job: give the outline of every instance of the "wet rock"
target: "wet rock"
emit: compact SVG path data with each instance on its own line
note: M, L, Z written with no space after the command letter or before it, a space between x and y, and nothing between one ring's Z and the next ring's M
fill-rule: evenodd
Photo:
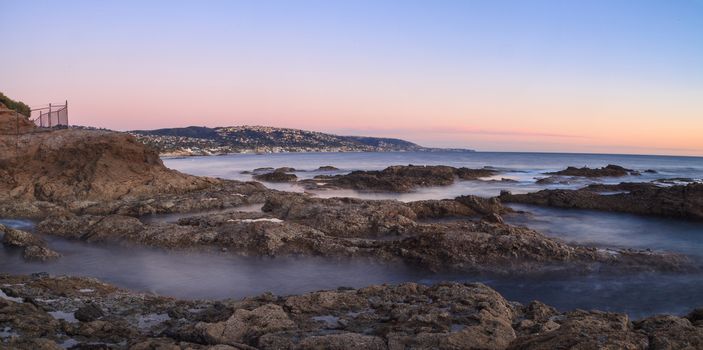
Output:
M96 320L104 316L102 309L98 306L92 303L88 303L75 311L74 316L76 319L82 322L91 322Z
M3 244L9 247L20 248L23 250L23 258L27 261L38 261L45 262L59 258L60 254L46 247L46 242L42 239L31 233L19 230L13 229L0 225L0 232L4 233L3 240Z
M697 183L666 187L661 187L647 183L623 183L616 185L592 185L579 190L543 190L535 193L519 194L501 193L500 200L504 202L522 203L567 208L589 209L632 213L635 214L664 216L690 219L703 220L703 184ZM600 194L600 192L614 191L614 194Z
M632 322L623 314L580 310L564 313L537 301L525 306L505 300L500 294L485 285L476 283L438 283L430 286L411 283L396 285L376 285L358 289L320 291L279 298L268 294L236 301L218 302L174 299L125 291L86 278L50 277L35 279L28 276L0 275L0 285L12 284L21 299L33 298L37 304L19 303L0 298L0 331L15 334L14 338L5 338L0 347L27 349L42 348L53 349L54 344L75 344L76 348L91 348L97 344L105 344L118 349L363 349L677 349L700 349L703 329L690 321L698 317L655 316ZM42 310L49 305L70 308L89 303L100 306L105 314L101 319L88 322L72 323L57 320ZM137 326L144 314L178 314L184 316L147 329ZM194 317L210 310L223 310L221 315L204 322ZM96 289L89 297L74 290L85 288ZM330 328L328 323L317 320L335 320L340 325Z
M28 232L10 228L0 224L0 233L4 234L2 241L3 244L10 247L17 247L22 248L30 246L45 246L46 244L42 239Z
M367 237L402 234L409 227L415 224L416 214L412 209L398 201L368 201L350 198L338 198L322 199L299 195L280 195L270 197L262 208L264 212L269 213L282 220L304 224L321 231L328 235L338 237Z
M434 271L453 270L477 272L508 273L512 272L531 273L552 269L587 271L594 269L605 271L691 271L696 269L696 265L685 256L674 254L654 253L646 251L626 250L605 251L594 248L575 246L549 238L529 228L483 222L460 222L444 224L419 225L407 233L408 238L389 242L386 248L390 255L399 257L407 263L422 266Z
M310 189L323 188L338 188L351 189L360 191L409 192L419 187L440 186L451 185L458 178L464 180L473 180L483 177L495 175L497 171L489 169L479 169L457 168L446 166L421 166L410 165L406 166L392 166L380 171L354 171L348 174L332 176L319 176L312 180L300 181L303 185Z
M30 246L23 249L23 258L28 261L35 261L46 262L60 258L62 255L48 248L39 246Z
M634 330L631 323L626 315L613 313L580 311L581 310L565 314L558 328L548 331L521 337L512 342L508 348L512 350L523 349L539 350L556 349L643 349L648 348L648 340L646 335Z
M550 177L541 178L537 179L536 184L546 185L555 184L562 184L566 185L572 183L572 182L573 181L566 177L558 176L548 176Z
M572 167L568 167L567 169L555 172L550 172L545 174L552 175L572 176L587 177L621 177L631 175L640 175L639 172L616 165L611 164L601 168L592 168L584 167L580 168Z
M313 336L303 339L298 345L299 350L300 349L333 350L358 349L381 350L388 349L385 342L382 338L376 336L372 336L353 333L342 333L340 334L334 334L317 336Z
M293 174L283 171L279 169L272 172L254 175L254 179L267 182L293 182L297 181L297 175Z
M703 348L703 328L694 326L688 319L669 315L660 315L647 318L635 323L635 328L644 332L649 335L649 345L651 349L699 349Z
M196 329L200 329L203 333L204 338L211 344L220 344L243 343L250 342L264 334L290 329L294 327L295 323L291 321L285 311L279 305L271 304L267 304L252 310L238 309L227 321L211 324L201 323L196 325Z
M494 223L504 223L504 221L502 217L499 214L493 213L483 216L481 219L483 221Z
M339 169L333 166L326 165L328 166L321 166L316 170L319 171L335 171L339 170Z

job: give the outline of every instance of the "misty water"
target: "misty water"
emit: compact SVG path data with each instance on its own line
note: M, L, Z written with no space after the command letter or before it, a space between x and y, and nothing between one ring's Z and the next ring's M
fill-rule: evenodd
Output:
M126 288L185 298L238 298L268 292L283 295L345 286L359 287L380 283L420 282L429 283L445 280L483 282L498 290L508 299L523 302L539 300L563 310L578 308L626 312L635 317L661 313L681 314L703 305L703 274L670 274L648 273L632 275L567 275L558 273L539 276L519 276L503 277L460 274L436 274L402 265L384 264L366 260L332 260L317 258L274 258L240 257L222 253L195 253L173 252L141 247L90 244L53 237L44 237L51 247L65 255L55 263L25 263L17 250L0 247L0 272L24 274L38 272L96 277ZM549 188L534 183L544 172L559 170L571 165L597 167L615 163L636 170L652 169L658 173L615 179L599 179L600 182L617 183L621 181L650 181L661 178L703 178L703 158L681 157L497 153L341 153L238 155L165 159L165 165L188 173L250 181L250 175L241 173L257 168L289 166L304 171L295 173L301 178L311 178L315 175L341 173L359 169L371 170L397 164L439 164L477 168L490 165L503 171L496 179L509 178L518 182L490 181L463 181L451 186L425 189L409 194L367 194L350 191L317 192L321 196L347 196L405 200L452 198L462 194L495 195L502 190L526 192ZM516 209L528 213L505 216L509 223L526 226L569 242L606 247L647 249L680 252L703 262L703 223L625 214L512 205ZM34 223L26 220L1 220L3 224L32 231ZM154 221L175 221L179 214L143 218ZM341 170L333 172L314 171L323 165L333 165ZM561 187L578 188L594 180L581 180ZM283 190L302 190L294 186L266 184ZM261 207L249 206L243 210L256 211Z

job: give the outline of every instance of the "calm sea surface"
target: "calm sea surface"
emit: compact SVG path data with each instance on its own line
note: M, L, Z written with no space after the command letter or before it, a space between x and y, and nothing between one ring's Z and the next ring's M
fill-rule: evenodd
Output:
M315 258L261 258L208 254L189 254L136 247L127 248L89 244L45 236L52 248L65 256L51 264L25 263L16 251L0 247L0 272L13 273L45 272L97 277L127 288L187 298L237 298L270 291L279 294L289 294L344 286L359 287L376 283L413 281L425 283L447 280L484 282L497 289L508 299L523 302L539 300L565 310L577 308L626 312L635 317L661 313L684 313L703 304L703 274L645 274L618 276L598 274L573 276L561 275L504 278L466 275L438 275L402 266L352 260L333 261ZM703 179L703 158L651 156L527 153L408 153L336 153L237 155L164 159L167 166L187 173L250 181L250 175L241 173L257 168L290 166L303 171L295 173L301 178L359 170L382 169L390 165L446 165L476 168L488 166L504 171L494 179L509 178L518 182L482 181L464 181L448 187L423 189L409 194L363 194L352 191L318 192L319 196L340 196L410 200L451 198L466 194L488 196L497 195L500 191L527 192L548 188L579 188L594 180L579 180L569 185L536 186L535 179L545 176L544 172L560 170L568 166L599 167L614 164L641 171L652 169L658 173L614 179L600 179L599 182L648 181L664 178ZM625 247L680 252L703 262L703 223L633 215L515 205L516 209L528 211L529 215L513 215L506 218L510 223L534 228L550 236L571 242L606 247ZM3 219L0 223L29 230L34 229L32 221ZM273 188L295 191L303 190L291 184L265 184ZM341 169L336 172L319 172L314 169L324 165L331 165Z

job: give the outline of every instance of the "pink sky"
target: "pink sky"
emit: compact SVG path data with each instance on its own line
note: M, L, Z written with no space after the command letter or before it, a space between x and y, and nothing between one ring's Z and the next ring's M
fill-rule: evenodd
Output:
M485 150L703 155L703 16L703 6L694 2L671 5L648 3L633 9L625 3L601 1L568 4L548 1L501 6L496 2L441 2L433 6L412 2L284 2L260 3L213 1L206 6L193 3L123 2L101 3L74 1L60 4L42 3L40 12L32 2L6 1L0 14L0 31L10 33L3 46L11 49L0 56L0 91L34 106L69 99L71 123L122 130L190 126L264 125L297 128L344 134L397 137L428 146L457 147ZM27 23L45 23L61 17L61 26L36 26Z

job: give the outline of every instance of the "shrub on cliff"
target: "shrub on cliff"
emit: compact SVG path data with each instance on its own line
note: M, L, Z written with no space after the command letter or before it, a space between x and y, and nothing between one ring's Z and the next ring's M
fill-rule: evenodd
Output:
M30 107L26 104L20 101L15 101L6 96L0 92L0 103L4 104L8 109L14 110L27 117L30 117L31 113Z

